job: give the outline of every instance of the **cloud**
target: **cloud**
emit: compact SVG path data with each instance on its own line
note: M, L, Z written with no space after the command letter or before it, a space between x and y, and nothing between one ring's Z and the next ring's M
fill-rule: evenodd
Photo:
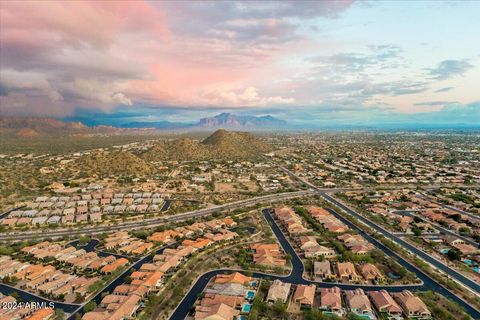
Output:
M452 101L427 101L425 102L416 103L413 105L418 106L443 106L455 104L458 104L458 102Z
M0 12L0 114L42 115L63 117L82 109L108 114L122 108L135 109L147 106L165 111L181 109L184 114L224 109L252 112L277 107L293 118L295 111L312 113L300 116L307 118L325 115L344 117L350 114L362 117L368 112L384 112L391 109L409 111L418 103L426 103L441 99L430 97L436 81L467 74L477 60L444 60L434 68L426 70L416 51L407 43L383 43L384 38L363 37L361 33L369 21L356 21L371 7L354 5L349 1L157 1L96 1L80 0L67 2L10 1L3 3ZM467 92L463 97L447 97L465 103L472 97L468 90L457 85L458 92ZM358 37L344 31L358 27ZM435 93L451 91L453 87L440 88ZM344 12L358 9L353 18Z
M430 75L433 79L440 80L445 80L457 76L463 76L466 72L475 67L469 63L468 60L443 60L434 68L428 69Z
M81 0L72 2L50 1L46 3L35 1L12 1L4 3L0 12L0 70L2 103L0 112L7 114L28 114L30 108L32 114L61 115L70 113L78 107L106 110L111 110L120 104L127 105L145 104L163 106L200 107L204 104L220 103L250 106L272 104L289 104L294 100L277 93L261 95L255 71L268 65L277 56L281 55L292 43L304 39L301 28L302 20L334 19L351 6L352 1L323 2L296 1L268 2L199 1L191 2L165 1L107 2Z
M318 56L308 59L312 62L320 65L321 66L325 66L346 72L356 72L363 71L369 68L375 67L376 68L391 67L394 62L398 63L402 59L401 54L403 50L397 46L389 44L387 45L372 45L368 47L366 52L342 52L327 56Z
M148 67L127 56L125 50L118 46L119 39L133 35L140 37L155 37L162 40L169 35L161 17L161 12L153 11L148 3L138 2L134 4L125 2L102 3L93 1L57 2L41 3L37 1L29 1L15 2L4 3L0 12L0 44L2 49L0 53L0 85L2 92L0 113L8 114L63 115L73 111L76 106L108 109L120 104L132 105L132 99L124 93L125 84L133 79L146 79L150 77Z
M238 92L232 91L223 91L217 90L209 92L204 95L206 105L219 105L224 107L228 107L237 106L242 107L263 106L272 104L275 105L279 105L292 104L295 100L292 98L286 98L279 96L273 96L263 97L259 95L257 88L253 87L247 87L242 91Z
M38 93L42 92L46 94L51 101L57 101L63 99L62 95L56 90L52 87L50 83L45 76L41 73L30 71L32 72L20 72L16 70L12 69L5 69L1 71L2 76L0 79L0 85L3 89L4 95L8 94L11 91L24 92L33 91Z
M454 87L445 87L434 91L436 93L441 93L450 91L456 88Z

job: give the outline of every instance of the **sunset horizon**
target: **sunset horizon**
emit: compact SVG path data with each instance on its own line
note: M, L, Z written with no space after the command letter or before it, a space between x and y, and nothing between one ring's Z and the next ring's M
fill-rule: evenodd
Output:
M339 125L423 124L441 126L461 125L474 126L480 123L480 96L477 87L480 82L480 53L477 36L480 26L476 14L480 9L479 2L407 2L319 1L315 2L155 1L76 1L68 2L46 1L2 1L0 13L1 60L0 65L0 116L46 117L107 125L136 122L159 122L190 123L225 112L253 116L271 115L297 126L312 128Z

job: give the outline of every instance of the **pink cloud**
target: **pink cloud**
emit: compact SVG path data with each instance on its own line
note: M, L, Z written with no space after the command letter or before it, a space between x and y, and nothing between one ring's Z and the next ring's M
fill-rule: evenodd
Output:
M0 86L2 92L0 112L9 114L22 113L50 114L69 113L76 107L99 108L108 109L120 104L147 103L153 105L200 106L211 105L248 106L289 103L293 101L286 93L266 92L258 86L264 83L272 83L270 78L276 60L287 52L297 49L294 44L305 40L298 32L297 19L309 19L319 17L332 17L349 7L351 1L333 2L282 2L275 4L264 2L239 4L235 2L123 1L4 1L0 10L1 79Z

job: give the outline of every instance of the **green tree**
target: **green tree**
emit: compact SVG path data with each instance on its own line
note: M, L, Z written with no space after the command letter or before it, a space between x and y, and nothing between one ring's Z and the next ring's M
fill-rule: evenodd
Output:
M91 300L93 301L88 302L84 307L83 309L85 313L88 312L92 311L96 309L97 305L95 302L96 301Z
M453 248L449 250L447 254L448 258L453 261L460 260L461 258L461 253L458 249L454 248Z

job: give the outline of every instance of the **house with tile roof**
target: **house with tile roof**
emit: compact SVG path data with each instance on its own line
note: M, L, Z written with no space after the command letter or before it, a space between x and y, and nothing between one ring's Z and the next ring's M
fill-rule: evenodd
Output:
M361 278L357 273L353 264L354 263L348 262L338 262L337 265L337 272L338 276L342 281L357 282L361 280Z
M380 282L385 280L385 278L378 268L374 265L370 263L366 263L359 266L359 270L365 280L370 281Z
M233 320L237 316L238 316L240 312L234 308L226 304L222 303L219 303L214 305L208 306L203 306L197 309L195 315L195 320Z
M391 317L394 317L401 320L402 310L400 306L399 306L388 292L384 290L380 290L378 291L371 291L367 293L371 300L373 304L380 313L385 314Z
M403 290L402 292L397 293L393 293L393 297L399 304L403 310L404 315L409 318L422 319L431 319L431 313L428 308L422 300L418 297L414 295L411 291L407 290Z
M341 316L344 314L344 310L342 306L341 292L340 288L336 287L330 288L320 288L320 308L321 310Z
M272 303L273 303L277 301L281 301L282 303L286 303L291 289L291 283L285 283L278 279L273 281L269 289L266 299L267 302Z
M343 293L345 293L345 300L350 311L356 315L366 319L372 320L376 319L375 315L368 297L362 289L359 288L354 290L347 290Z
M214 282L214 283L218 284L229 283L235 283L244 285L245 284L251 282L252 278L244 275L243 274L238 272L234 272L234 273L223 275L225 274L220 274L215 277Z
M307 308L311 308L313 305L315 296L316 286L312 284L313 285L301 285L303 284L297 285L297 286L293 296L292 300L296 303L300 304L301 307Z
M332 272L332 269L330 261L326 260L322 261L314 261L314 276L316 281L320 281L328 279L329 280L335 279L336 277L335 273Z

